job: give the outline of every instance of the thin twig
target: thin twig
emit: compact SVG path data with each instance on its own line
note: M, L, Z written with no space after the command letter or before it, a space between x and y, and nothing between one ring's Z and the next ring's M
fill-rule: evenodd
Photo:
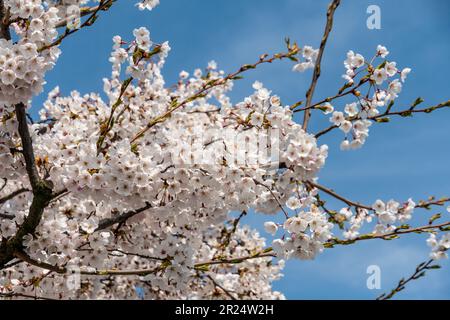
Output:
M232 300L237 300L237 298L232 295L230 291L226 289L212 278L210 275L207 275L207 278L211 280L211 281L214 285L216 287L220 289Z
M425 276L425 274L426 270L437 269L441 267L437 265L431 265L434 260L430 259L429 261L423 262L417 266L414 273L408 278L406 280L403 278L400 280L395 288L391 290L389 294L384 293L376 298L376 300L387 300L391 299L394 295L405 289L405 285L412 281L416 280L424 276Z
M333 0L330 4L327 11L327 20L325 30L323 35L315 65L311 84L306 94L306 101L304 118L302 127L306 131L309 123L311 112L310 108L316 85L320 76L321 70L321 62L325 47L330 33L332 29L335 10L336 10L340 3L340 0Z
M146 205L138 209L130 211L125 212L114 217L101 220L96 230L94 231L99 231L105 229L114 225L118 223L121 223L126 221L132 217L149 209L153 206L149 203L146 204Z
M0 293L0 297L5 298L11 298L16 297L27 298L35 300L58 300L56 299L45 297L35 295L37 296L35 296L27 294L12 292L10 293Z
M99 10L99 6L92 6L94 7L89 7L81 8L80 11L80 17L83 17L88 15L94 12ZM56 28L66 27L67 25L70 21L68 20L61 20L56 26Z
M276 257L275 253L272 252L272 248L268 248L266 249L261 251L250 255L238 258L226 258L209 261L199 263L195 264L195 268L197 269L201 269L206 266L212 265L225 264L236 264L249 260L268 257Z
M316 183L314 183L310 181L309 180L306 184L316 188L330 195L339 200L340 200L350 206L358 207L363 208L368 210L372 210L372 207L356 202L350 200L323 186Z
M29 189L25 188L21 188L17 190L8 195L1 198L0 199L0 205L1 205L10 200L23 193L31 191Z
M63 40L69 36L84 28L85 27L90 26L94 23L97 18L97 14L102 10L108 10L116 0L101 0L100 4L99 4L88 18L79 28L70 29L66 29L64 33L51 43L42 47L38 49L38 53L49 49L55 46L60 45Z
M330 102L338 98L340 98L350 94L354 94L359 87L360 87L370 79L368 78L364 78L354 87L351 88L346 91L340 92L337 94L333 96L328 97L320 101L313 104L309 107L305 107L297 109L295 108L292 109L294 113L300 112L304 111L308 109L313 109L327 102ZM297 105L300 103L298 102L292 105L293 106Z

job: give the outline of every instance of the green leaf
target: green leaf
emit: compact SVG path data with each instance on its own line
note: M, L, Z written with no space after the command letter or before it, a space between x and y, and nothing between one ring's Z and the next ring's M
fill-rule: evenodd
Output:
M388 241L393 240L399 238L399 236L397 235L393 235L388 237L383 238L383 239Z
M202 271L209 271L209 265L200 265L202 266L197 266L196 269Z
M245 65L243 65L240 70L243 71L245 71L250 69L254 69L257 68L253 65L247 64Z
M292 110L303 104L303 101L299 101L294 104L290 106L291 111Z
M435 214L430 218L428 223L431 225L434 221L440 218L441 218L441 214L440 213L436 213L438 214Z
M391 100L388 105L386 110L386 114L387 113L390 111L394 104L395 103L394 100Z
M379 65L375 68L377 69L381 69L384 68L387 62L386 60L384 61Z
M383 118L377 118L374 120L378 123L386 123L390 121L389 117L385 117Z
M422 103L423 101L424 103L424 99L420 97L418 97L411 106L413 108Z
M399 116L404 117L408 117L412 116L412 112L410 111L405 111L399 114L401 115Z
M344 84L345 85L341 87L338 92L339 94L343 93L346 89L352 86L352 84L347 82L348 83Z
M138 145L135 143L131 145L131 152L135 154L136 155L138 155Z
M425 271L422 271L422 272L418 274L415 278L416 279L420 278L424 276L425 276L426 272L425 274Z
M427 269L439 269L442 267L439 265L434 265L427 267Z

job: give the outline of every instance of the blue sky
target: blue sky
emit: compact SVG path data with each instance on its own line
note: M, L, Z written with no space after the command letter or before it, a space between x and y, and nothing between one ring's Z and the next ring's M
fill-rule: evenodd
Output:
M131 40L133 28L147 26L155 42L169 41L172 48L164 73L168 84L175 82L181 70L191 71L213 59L227 72L237 69L240 65L256 61L260 54L278 52L284 49L283 39L287 36L301 45L308 44L318 48L323 31L328 0L161 0L161 5L151 12L141 12L132 7L135 0L120 0L110 12L103 14L93 27L81 31L67 39L62 45L63 53L55 69L48 74L46 92L58 84L64 94L76 89L83 93L102 91L102 78L110 74L109 57L113 36L118 34ZM349 48L370 57L379 43L390 49L390 59L397 61L399 66L413 69L396 104L397 107L408 105L419 96L425 99L424 105L430 106L448 99L450 64L448 59L450 27L448 16L450 2L443 0L426 1L412 0L383 1L343 0L336 14L334 28L322 63L322 74L315 95L315 101L333 94L342 86L343 61ZM446 110L427 115L421 115L411 118L395 118L391 123L372 126L369 139L362 150L341 153L338 146L343 136L339 131L319 139L330 146L330 154L325 167L320 174L320 182L355 200L371 204L377 198L404 200L410 197L419 200L431 195L441 196L450 195L450 167L448 163L450 155L450 113ZM314 261L288 261L284 278L273 285L291 299L371 299L394 286L401 277L410 274L416 265L427 258L428 252L425 242L426 235L414 235L390 242L376 241L327 250ZM289 71L292 65L286 61L266 65L245 75L245 79L238 82L231 96L235 102L252 93L251 83L259 79L287 104L303 99L311 78L311 73L300 74ZM410 285L398 296L407 299L450 299L449 262L445 260L443 269L429 272L428 276ZM382 273L382 290L368 290L366 286L366 268L371 264L380 265ZM381 7L381 30L370 30L366 28L367 8L371 3ZM244 222L261 230L266 217L252 214ZM328 125L327 118L313 116L310 128L315 131ZM39 110L46 93L33 101L34 112ZM425 222L430 213L417 211L418 224ZM330 199L329 203L339 209L342 205ZM343 107L343 103L336 103L335 107Z

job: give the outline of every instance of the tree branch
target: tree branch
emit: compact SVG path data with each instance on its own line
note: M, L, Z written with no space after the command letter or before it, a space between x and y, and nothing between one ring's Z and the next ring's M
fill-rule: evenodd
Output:
M0 199L0 206L6 202L10 200L23 193L31 191L30 190L26 188L22 188L15 191L8 195L1 198Z
M210 279L214 286L220 289L232 300L237 300L237 298L232 295L229 290L225 289L223 286L218 283L209 275L207 275L207 278Z
M9 29L9 20L8 22L9 17L8 16L9 14L4 5L4 1L0 0L0 38L3 39L10 40L11 38L10 32Z
M18 129L20 137L21 137L23 154L25 160L26 168L27 173L30 181L31 186L34 192L38 188L41 182L36 165L35 160L34 149L33 151L32 141L28 126L26 114L26 106L22 103L15 105L16 116L18 123Z
M415 113L430 113L436 110L445 108L450 107L450 100L447 100L436 105L429 107L421 109L412 109L409 106L407 109L393 112L388 109L383 113L378 115L366 118L375 122L389 122L389 116L396 116L407 117L411 116ZM332 125L327 128L315 134L315 137L318 138L323 135L339 127L335 125ZM351 121L360 120L360 117L347 117L346 120ZM383 121L383 119L387 119L387 121Z
M64 33L51 43L40 48L37 50L40 52L50 49L52 47L59 45L64 39L82 29L85 27L90 26L95 22L98 16L96 15L100 12L99 11L103 10L105 11L109 9L116 0L101 0L100 4L97 7L93 8L92 14L86 20L79 28L73 29L66 29ZM86 14L86 15L90 13L90 12Z
M157 124L163 121L168 117L176 110L197 99L205 96L210 89L218 86L225 85L229 81L238 79L239 75L251 69L255 69L259 64L271 63L276 60L280 60L295 56L299 51L298 47L295 45L290 47L288 52L284 53L277 53L270 57L266 54L261 56L258 62L241 66L238 71L228 74L225 78L214 79L204 84L196 93L180 102L181 103L174 101L167 111L149 121L145 128L142 129L134 135L130 142L133 144L145 134L149 130Z
M307 181L306 184L316 188L322 191L347 204L347 205L362 208L369 210L372 210L372 207L352 201L338 194L330 189L327 188L321 185L314 183L310 181Z
M431 265L431 264L434 260L430 259L429 261L423 262L417 266L414 273L408 278L406 280L403 278L399 281L396 287L388 294L385 293L376 298L376 300L387 300L391 299L394 295L405 289L405 285L414 280L416 280L424 276L425 276L425 274L426 270L437 269L441 267L438 265Z
M80 12L80 16L83 17L100 10L99 6L92 6L94 7L89 7L81 8ZM67 25L70 21L66 20L61 20L56 26L56 28L66 27ZM113 0L115 1L117 0Z
M130 276L134 275L143 276L165 269L170 265L170 261L166 259L161 259L161 263L158 267L150 269L122 270L114 270L116 269L105 270L80 271L80 275L103 276L107 275L114 276ZM269 248L251 255L238 258L234 258L215 260L195 264L194 269L204 271L206 266L221 264L237 264L252 259L268 257L275 257L275 253L271 253L273 249ZM65 274L69 271L67 268L49 264L44 262L38 261L32 258L23 251L19 250L14 252L13 256L31 265L60 274Z
M32 234L39 224L45 207L47 206L52 197L52 190L50 186L39 177L38 171L36 165L32 141L27 122L26 107L22 102L15 106L16 117L18 122L18 130L22 145L22 153L25 160L26 169L33 193L33 198L28 215L14 236L4 241L0 245L0 271L10 261L14 258L14 252L21 248L23 237L27 234ZM10 40L9 27L9 23L5 21L6 15L3 1L0 1L0 20L1 30L0 37Z
M149 203L148 202L145 206L135 210L125 212L116 216L112 218L104 219L100 221L98 226L96 230L95 229L96 232L102 230L103 230L114 225L118 223L122 223L134 216L147 210L151 208L153 206Z
M26 169L33 193L33 199L27 216L22 224L14 236L3 242L0 246L0 270L10 261L14 258L14 252L22 247L22 240L25 235L34 233L41 220L44 209L52 198L52 189L47 182L41 180L36 166L34 153L31 136L29 131L26 114L26 106L22 103L15 106L16 116L18 123L18 129L22 144L23 154L25 161Z
M410 228L404 229L400 227L394 231L389 233L381 234L374 234L372 233L359 236L353 239L345 240L334 238L328 241L327 245L325 246L329 248L335 245L347 245L352 244L358 241L368 240L375 239L390 240L394 239L399 235L403 234L416 233L420 233L427 232L438 229L441 230L445 230L449 225L450 227L450 222L446 222L441 224L433 225L427 225L414 228Z
M326 187L316 183L310 181L306 181L305 184L318 189L339 200L343 202L349 206L357 207L369 210L374 210L371 206L350 200L338 194L334 191ZM443 206L446 202L450 202L450 198L446 197L436 200L432 196L429 201L425 201L421 200L415 206L415 208L422 208L427 209L431 206Z
M321 73L321 62L325 47L330 33L332 29L335 10L336 10L340 3L340 0L333 0L329 5L327 13L327 20L325 29L320 46L314 70L311 84L306 94L306 101L304 118L303 123L303 128L306 132L308 125L310 119L311 111L310 109L312 100L317 83Z
M220 259L209 261L199 263L195 264L195 268L197 269L201 269L206 266L212 265L225 264L237 264L248 260L267 257L275 257L276 255L272 252L272 248L268 248L266 249L261 251L254 254L238 258L230 258Z
M339 93L333 96L328 97L320 101L313 104L309 107L305 107L297 109L295 107L297 104L298 106L300 102L296 102L291 106L291 110L295 113L301 112L309 109L313 109L327 102L330 102L338 98L340 98L350 94L354 94L356 90L369 80L369 78L363 78L357 85L351 88L346 91L339 91Z
M23 298L27 298L35 300L58 300L56 299L39 296L35 296L27 294L12 292L8 293L0 293L0 297L3 298L11 298L16 297Z

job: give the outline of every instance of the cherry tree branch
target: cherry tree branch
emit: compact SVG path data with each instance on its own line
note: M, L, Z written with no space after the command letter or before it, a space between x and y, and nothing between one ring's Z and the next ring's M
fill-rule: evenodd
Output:
M297 102L292 105L291 108L295 114L296 113L301 112L309 109L313 109L320 106L327 102L330 102L338 98L340 98L346 96L350 94L354 94L359 87L360 87L370 79L368 78L363 78L356 86L346 91L341 89L339 93L333 96L328 97L320 101L313 104L309 107L304 107L298 109L294 107L300 105L300 102Z
M116 110L123 102L122 98L133 79L134 78L130 77L123 82L121 86L119 95L114 104L112 105L109 117L108 118L101 129L99 137L97 141L97 154L100 154L104 141L106 137L113 127L114 119L114 114Z
M394 295L405 289L405 285L426 275L426 270L438 269L441 267L438 265L430 265L435 261L431 259L429 260L421 263L416 267L415 271L411 276L406 279L402 278L398 283L396 287L389 292L388 294L384 293L376 298L376 300L387 300L391 299Z
M94 8L91 15L83 22L79 28L70 29L66 29L64 33L51 43L40 48L37 50L40 52L47 50L55 46L60 45L63 40L69 36L73 34L86 27L91 26L95 22L98 17L98 13L103 10L104 11L108 10L113 4L117 0L101 0L100 4Z
M167 259L155 257L137 253L129 252L124 251L119 249L108 249L109 252L114 256L121 256L119 255L114 255L111 253L117 252L125 256L133 256L149 260L153 260L164 261Z
M411 116L416 113L430 113L437 110L450 107L450 100L447 100L436 105L421 109L417 109L409 107L406 109L399 111L392 111L388 108L385 112L375 116L370 117L366 118L375 122L389 122L389 116L396 116L407 117ZM318 138L323 135L339 127L335 125L332 125L327 128L315 134L315 137ZM347 120L352 121L359 120L361 117L347 117L346 121Z
M232 295L230 291L226 289L218 283L215 280L212 276L208 275L207 274L207 278L210 279L214 286L220 289L232 300L237 300L237 298Z
M120 270L111 269L107 270L81 270L80 275L97 276L139 276L143 276L163 270L169 266L170 266L170 261L166 259L162 259L162 263L155 268L150 269ZM195 264L194 268L203 272L208 265L228 264L237 264L249 260L258 258L271 257L275 256L271 248L250 255L236 258L221 259L204 262ZM34 266L60 274L66 274L70 271L67 268L49 264L48 263L39 261L34 259L21 250L14 252L14 256L22 261Z
M3 0L0 0L0 38L9 40L11 37L9 27L9 21L8 23L9 18L9 14L7 9L5 8Z
M168 266L165 260L161 265L156 268L152 269L121 270L92 270L88 271L84 270L80 271L81 275L103 276L107 275L116 276L123 276L134 275L143 276L162 270L162 267L165 266L164 268ZM49 264L44 262L38 261L32 258L28 255L22 251L15 251L14 256L31 265L38 267L42 269L49 270L59 274L65 274L69 271L67 268Z
M7 240L3 240L0 246L0 269L3 269L6 264L14 258L14 252L22 247L22 240L25 235L34 233L41 220L43 212L45 208L53 197L52 188L48 183L40 178L36 165L32 140L27 121L26 106L22 103L18 103L15 107L16 118L18 123L18 131L22 145L22 149L21 153L24 157L26 170L33 194L33 199L28 214L18 229L15 235ZM3 1L0 1L1 14L0 18L1 29L9 29L9 26L4 19L4 10ZM10 41L10 36L9 32L2 32L0 36Z
M118 223L123 223L125 222L132 217L145 211L151 208L153 206L149 203L146 204L146 205L140 208L122 213L114 217L101 220L96 230L95 229L96 232L102 230L103 230L114 225Z
M322 185L308 181L304 182L311 187L314 187L343 202L349 206L357 207L369 210L373 210L371 206L357 202L351 200ZM421 208L428 209L432 206L443 206L446 202L450 202L450 197L446 197L436 200L435 198L431 197L429 201L425 201L421 200L415 206L415 208Z
M26 192L29 192L30 190L25 188L21 188L13 192L8 195L1 198L0 199L0 206L7 202L7 201L11 200L17 196ZM7 219L14 219L14 215L12 215L0 213L0 218Z
M239 223L242 218L247 215L247 211L245 210L243 210L239 216L233 221L231 230L226 229L226 226L225 229L226 231L225 238L222 244L222 247L226 248L229 244L231 240L232 236L236 231Z
M321 73L321 62L322 58L329 35L332 29L333 23L334 14L336 10L340 3L340 0L333 0L329 5L327 12L327 20L323 37L320 46L317 58L315 65L311 84L306 94L306 101L304 118L303 123L303 128L306 132L308 125L310 119L311 111L310 109L312 100L317 83Z
M83 17L95 12L101 10L100 6L95 6L91 7L85 7L80 9L80 16ZM68 20L61 20L56 26L56 28L66 27L67 25L70 21ZM113 0L116 1L118 0Z
M21 188L13 192L8 195L1 198L0 199L0 205L1 205L10 200L23 193L31 191L29 189L25 188Z
M148 131L157 124L163 121L171 115L175 111L183 107L187 104L196 100L197 99L205 96L209 90L219 86L224 85L229 81L239 79L239 75L251 69L255 69L259 65L267 63L271 63L276 60L283 60L283 59L295 56L299 52L299 48L295 45L290 47L288 52L275 54L269 58L267 54L261 56L258 62L241 66L237 71L229 74L225 78L214 79L207 82L196 93L180 102L174 101L167 111L149 121L145 128L141 129L131 140L132 145Z
M338 194L332 190L325 187L316 183L314 183L310 181L306 182L306 184L310 186L318 189L345 203L350 206L352 206L362 208L369 210L373 210L370 206L355 202L344 197Z
M22 247L22 243L23 237L27 234L33 234L40 222L44 209L52 198L52 189L47 182L43 181L40 177L36 166L33 145L27 122L26 107L23 103L15 105L15 111L18 124L18 131L22 145L22 154L25 160L26 169L33 193L33 199L28 214L14 236L6 240L3 240L0 246L0 271L9 262L14 258L14 252ZM1 15L0 23L2 28L10 28L5 24L4 17L4 10L3 1L0 2ZM10 34L7 32L0 35L10 41Z
M229 258L217 259L209 261L199 263L195 264L195 268L200 269L205 267L206 266L222 264L238 264L248 260L267 257L273 257L277 256L273 253L272 248L268 248L253 254L238 258Z
M35 300L56 300L58 299L49 298L41 296L36 296L28 294L14 292L11 292L7 293L0 293L0 297L3 298L11 298L16 297L23 298L27 298Z
M381 234L377 234L371 233L362 235L357 237L353 239L343 240L334 238L327 242L325 246L329 248L333 247L335 245L347 245L352 244L358 241L361 241L374 239L391 240L396 239L399 235L413 233L422 233L431 231L436 230L446 231L450 225L450 221L443 223L434 225L430 224L418 227L412 228L406 228L398 227L395 231L387 233Z
M19 134L21 138L23 151L22 151L25 161L26 169L30 182L33 191L36 191L39 187L41 183L41 180L39 176L35 161L34 149L33 149L31 136L28 127L27 119L26 114L26 106L22 103L15 105L16 116L18 123L18 128Z

